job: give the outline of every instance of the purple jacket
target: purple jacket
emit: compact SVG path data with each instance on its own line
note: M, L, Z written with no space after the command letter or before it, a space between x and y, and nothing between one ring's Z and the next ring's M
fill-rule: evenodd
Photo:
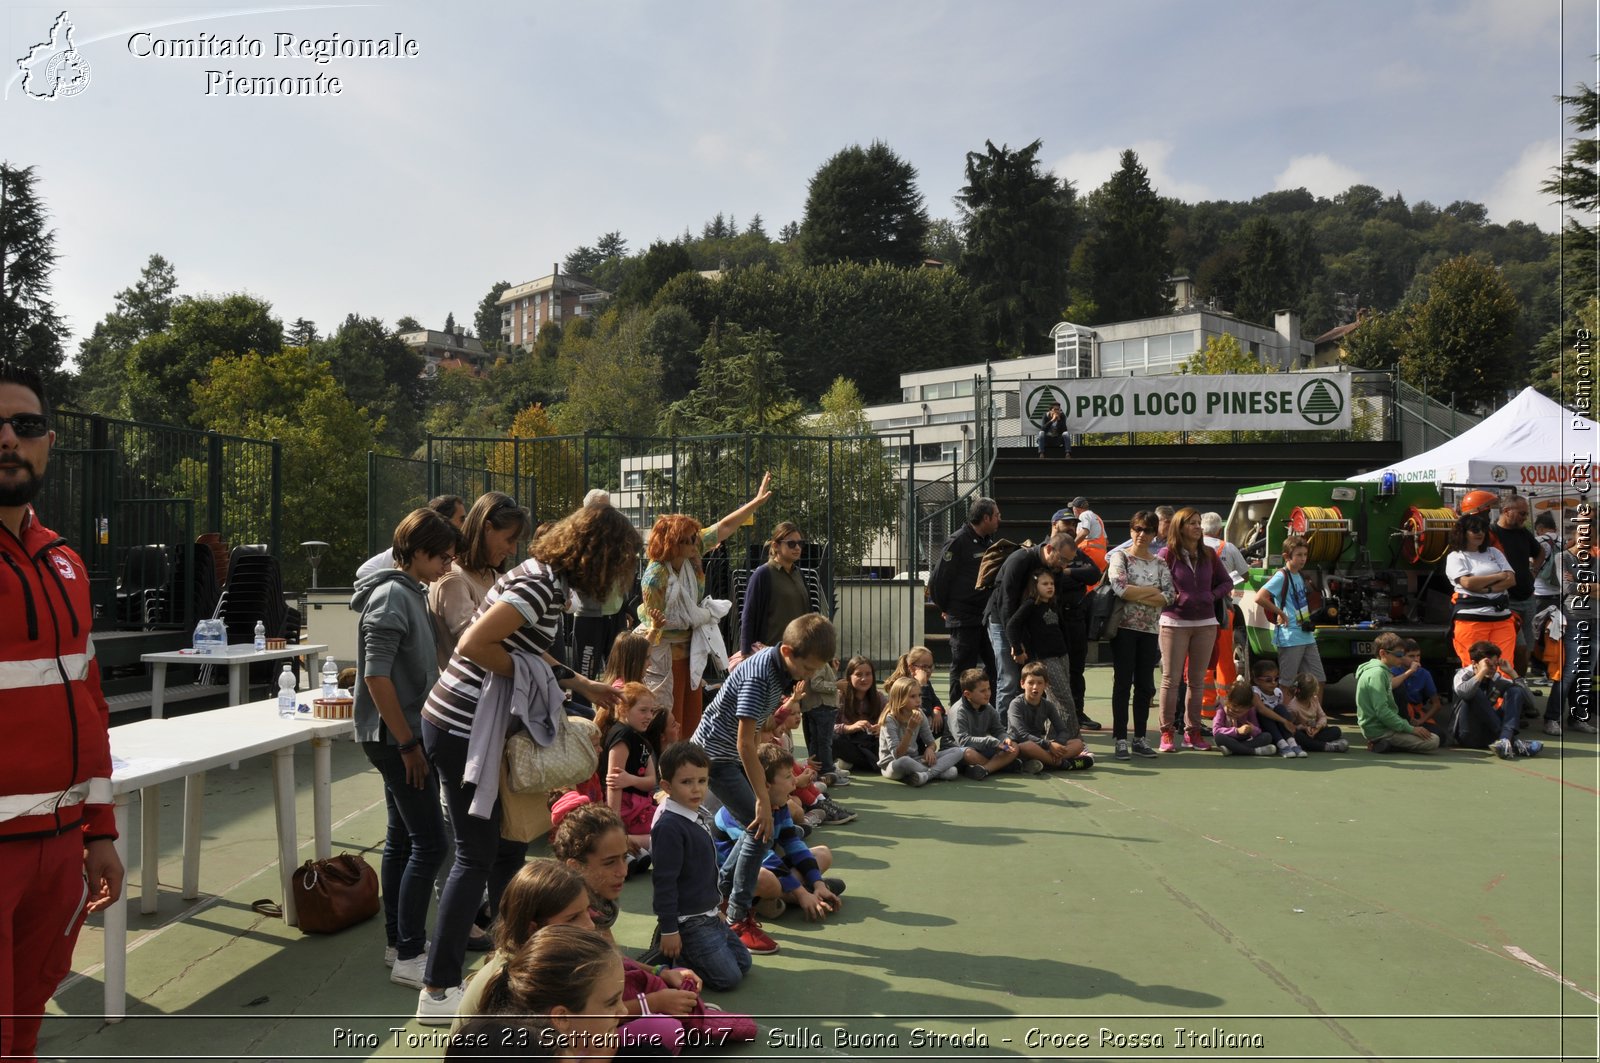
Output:
M1231 593L1233 585L1230 575L1215 553L1201 544L1198 570L1190 566L1187 561L1178 560L1176 547L1170 545L1162 550L1158 556L1167 562L1177 593L1177 599L1163 611L1163 615L1182 620L1216 620L1215 602L1219 599L1227 599Z
M1237 737L1238 726L1247 723L1252 725L1256 733L1261 733L1262 727L1254 706L1247 710L1244 718L1235 723L1220 704L1213 720L1212 735L1221 736L1232 736Z

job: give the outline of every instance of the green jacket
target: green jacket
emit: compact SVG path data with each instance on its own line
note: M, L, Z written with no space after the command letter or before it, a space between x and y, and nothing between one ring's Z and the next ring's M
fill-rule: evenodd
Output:
M1391 673L1381 660L1374 658L1360 665L1356 673L1356 704L1358 725L1366 739L1376 739L1398 732L1411 733L1413 728L1400 714L1392 693Z

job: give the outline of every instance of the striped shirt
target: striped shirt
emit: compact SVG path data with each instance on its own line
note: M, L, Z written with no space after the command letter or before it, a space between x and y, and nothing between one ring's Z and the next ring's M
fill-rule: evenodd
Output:
M790 674L781 654L781 646L771 646L750 657L725 680L715 698L705 710L692 741L701 746L711 760L739 761L738 724L740 719L751 719L759 728L791 692L796 681Z
M516 608L525 622L501 643L510 652L522 651L537 654L550 650L561 630L562 616L568 597L564 579L543 562L531 558L502 576L488 592L474 617L474 622L497 602L502 601ZM487 673L486 669L455 651L429 694L423 712L434 724L462 737L468 737Z

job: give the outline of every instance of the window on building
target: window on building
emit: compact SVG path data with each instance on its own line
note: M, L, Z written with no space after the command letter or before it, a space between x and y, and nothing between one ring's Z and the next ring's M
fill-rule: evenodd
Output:
M1074 326L1062 325L1055 332L1055 345L1057 376L1065 378L1087 378L1096 375L1093 334L1090 330Z
M969 378L962 380L941 382L922 386L920 398L924 400L951 398L968 396L973 395L974 381ZM915 401L916 396L912 395L907 397L906 401Z

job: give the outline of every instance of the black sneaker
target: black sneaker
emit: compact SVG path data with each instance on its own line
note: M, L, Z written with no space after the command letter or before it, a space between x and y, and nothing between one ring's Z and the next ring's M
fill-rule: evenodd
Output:
M858 818L857 814L836 803L830 798L824 796L820 805L824 812L823 825L841 825L853 822Z
M1149 758L1155 758L1160 755L1153 749L1149 745L1146 739L1142 736L1132 740L1130 744L1130 752L1134 755Z
M844 880L836 877L824 877L821 881L832 892L838 896L842 896L846 889L846 884Z
M1084 730L1104 730L1104 725L1084 715L1080 717L1080 728Z
M984 767L977 765L964 765L962 769L963 773L970 779L976 781L980 781L987 778L989 773Z

